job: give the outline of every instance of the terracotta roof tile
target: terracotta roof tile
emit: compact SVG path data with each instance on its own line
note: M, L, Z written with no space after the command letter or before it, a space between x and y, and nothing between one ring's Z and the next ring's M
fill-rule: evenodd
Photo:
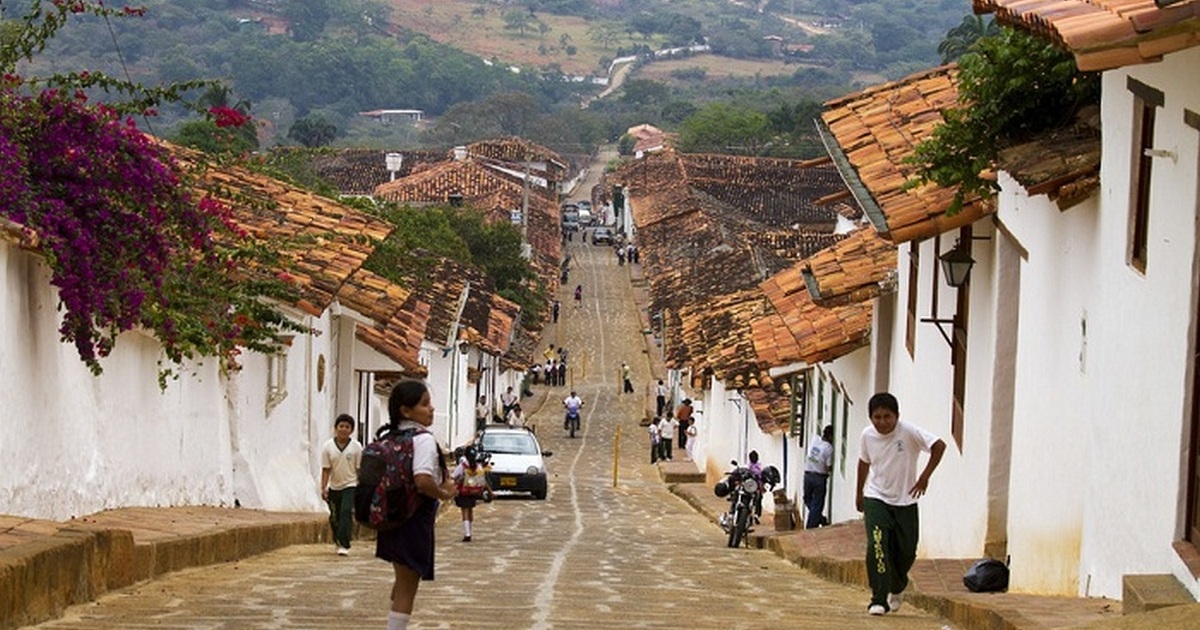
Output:
M386 154L399 153L403 156L402 167L397 176L402 177L431 164L447 161L450 157L443 151L394 151L371 149L309 149L290 147L283 147L271 150L271 159L296 160L303 162L317 177L331 185L344 195L371 195L377 186L390 180L391 174L386 167Z
M940 111L957 105L956 66L945 66L874 87L827 102L821 123L826 145L859 203L882 236L896 243L926 238L973 222L992 210L989 204L970 199L954 216L947 215L955 190L931 185L908 189L903 187L916 168L903 162L918 143L927 138L941 121Z
M752 337L764 365L776 367L799 362L813 364L838 358L869 343L873 302L868 300L827 307L817 304L808 291L788 291L788 287L795 287L800 272L796 267L785 271L763 282L760 287L779 318L761 318L752 322ZM780 321L793 338L794 343L780 344Z
M424 339L443 346L449 341L462 339L480 347L491 354L503 355L508 349L519 306L497 295L491 282L481 271L448 259L441 259L437 264L421 270L420 277L412 276L405 279L405 285L412 287L412 298L429 305L428 325L423 329ZM462 293L469 281L470 288L460 314L458 311ZM458 329L452 332L450 328L454 323L457 315Z
M831 306L867 300L895 290L897 257L895 245L879 237L874 229L867 228L857 230L836 244L805 260L798 266L804 287L816 302L823 306ZM777 285L788 295L799 290L794 273L784 272L775 276Z
M365 214L353 208L240 167L210 165L201 172L198 184L201 193L219 200L230 208L235 222L253 238L280 243L282 254L293 262L289 272L295 277L303 298L299 306L316 313L325 309L350 275L360 268L374 248L374 243L389 235L394 228L388 223ZM204 159L195 151L164 143L177 161L191 169Z
M1045 194L1055 201L1060 209L1066 209L1090 196L1099 186L1099 178L1101 151L1101 136L1098 128L1084 124L1077 124L1070 127L1047 132L1028 142L1001 150L998 159L998 167L1010 174L1031 196Z
M1200 1L1194 0L1180 2L1161 8L1152 0L972 0L975 13L994 13L999 23L1029 31L1071 52L1081 70L1104 70L1160 60L1163 55L1200 45Z
M481 161L470 159L446 162L378 187L375 194L381 198L400 203L425 204L447 204L452 195L461 195L464 202L482 211L493 221L510 221L512 212L524 206L524 184L519 179L509 176ZM529 216L527 220L527 238L534 254L533 265L536 272L552 293L557 290L559 279L559 262L562 256L561 216L555 193L538 186L531 186L529 198Z
M674 367L691 366L700 370L707 369L725 381L762 381L746 318L763 314L760 294L754 307L758 282L841 239L832 233L840 212L853 216L855 211L816 202L846 190L829 163L714 155L681 155L669 150L644 157L612 175L611 179L625 187L633 213L644 272L649 282L650 312L661 316L667 365Z
M514 164L522 164L528 159L531 163L543 163L546 167L539 171L541 175L555 182L562 182L569 171L569 163L561 155L546 147L519 137L512 137L489 139L467 145L468 155Z

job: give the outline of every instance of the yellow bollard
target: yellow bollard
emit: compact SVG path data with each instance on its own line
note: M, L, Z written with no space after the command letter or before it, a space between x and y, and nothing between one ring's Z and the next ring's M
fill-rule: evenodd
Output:
M618 424L616 431L616 435L614 443L613 468L613 487L616 488L618 484L618 472L619 448L621 437L621 426Z
M582 353L581 372L581 378L586 378L587 374L586 375L587 357L587 352L585 349Z

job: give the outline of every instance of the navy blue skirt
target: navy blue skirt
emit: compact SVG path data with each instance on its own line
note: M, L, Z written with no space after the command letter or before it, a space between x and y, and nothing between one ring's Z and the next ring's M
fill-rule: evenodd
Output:
M438 506L438 502L423 495L421 503L414 515L400 527L377 533L375 556L389 562L402 564L410 568L424 580L434 580L434 555L435 525Z

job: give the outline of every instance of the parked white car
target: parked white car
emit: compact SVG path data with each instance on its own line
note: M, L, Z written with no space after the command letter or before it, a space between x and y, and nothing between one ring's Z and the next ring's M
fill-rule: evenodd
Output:
M537 500L545 500L547 493L547 476L544 459L553 453L542 450L536 436L527 429L488 425L479 434L476 441L479 448L490 455L491 468L487 475L489 485L495 493L527 493Z

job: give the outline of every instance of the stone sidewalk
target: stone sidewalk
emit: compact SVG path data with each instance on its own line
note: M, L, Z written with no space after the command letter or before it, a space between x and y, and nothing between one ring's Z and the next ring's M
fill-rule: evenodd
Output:
M268 512L256 510L207 507L178 507L170 508L121 508L61 523L0 515L0 630L6 630L59 617L67 606L93 601L102 594L183 569L233 561L291 545L330 541L328 519L325 514Z
M972 593L962 584L962 576L976 559L918 559L910 575L911 582L904 601L949 619L955 627L970 630L1049 630L1053 629L1192 630L1200 628L1200 604L1180 606L1140 614L1122 615L1121 601L1102 598L1079 598L1000 593ZM866 535L860 520L812 530L775 531L771 519L765 518L751 535L751 545L766 549L828 580L861 586L869 598L865 561ZM659 462L660 475L673 492L717 524L720 514L728 509L727 501L716 496L692 462L686 461Z
M7 630L59 617L67 606L92 601L102 594L187 568L234 561L290 545L329 542L327 518L324 514L267 512L258 510L203 507L129 508L104 512L64 523L0 516L0 629ZM914 568L906 602L949 619L959 630L1193 630L1200 627L1200 603L1123 616L1120 602L1108 599L1055 597L1003 593L983 594L969 593L960 580L972 559L921 559ZM865 536L860 521L812 530L774 531L769 518L752 533L751 544L771 551L825 579L855 585L867 590L864 562ZM726 507L689 461L660 462L659 473L673 492L715 523Z

